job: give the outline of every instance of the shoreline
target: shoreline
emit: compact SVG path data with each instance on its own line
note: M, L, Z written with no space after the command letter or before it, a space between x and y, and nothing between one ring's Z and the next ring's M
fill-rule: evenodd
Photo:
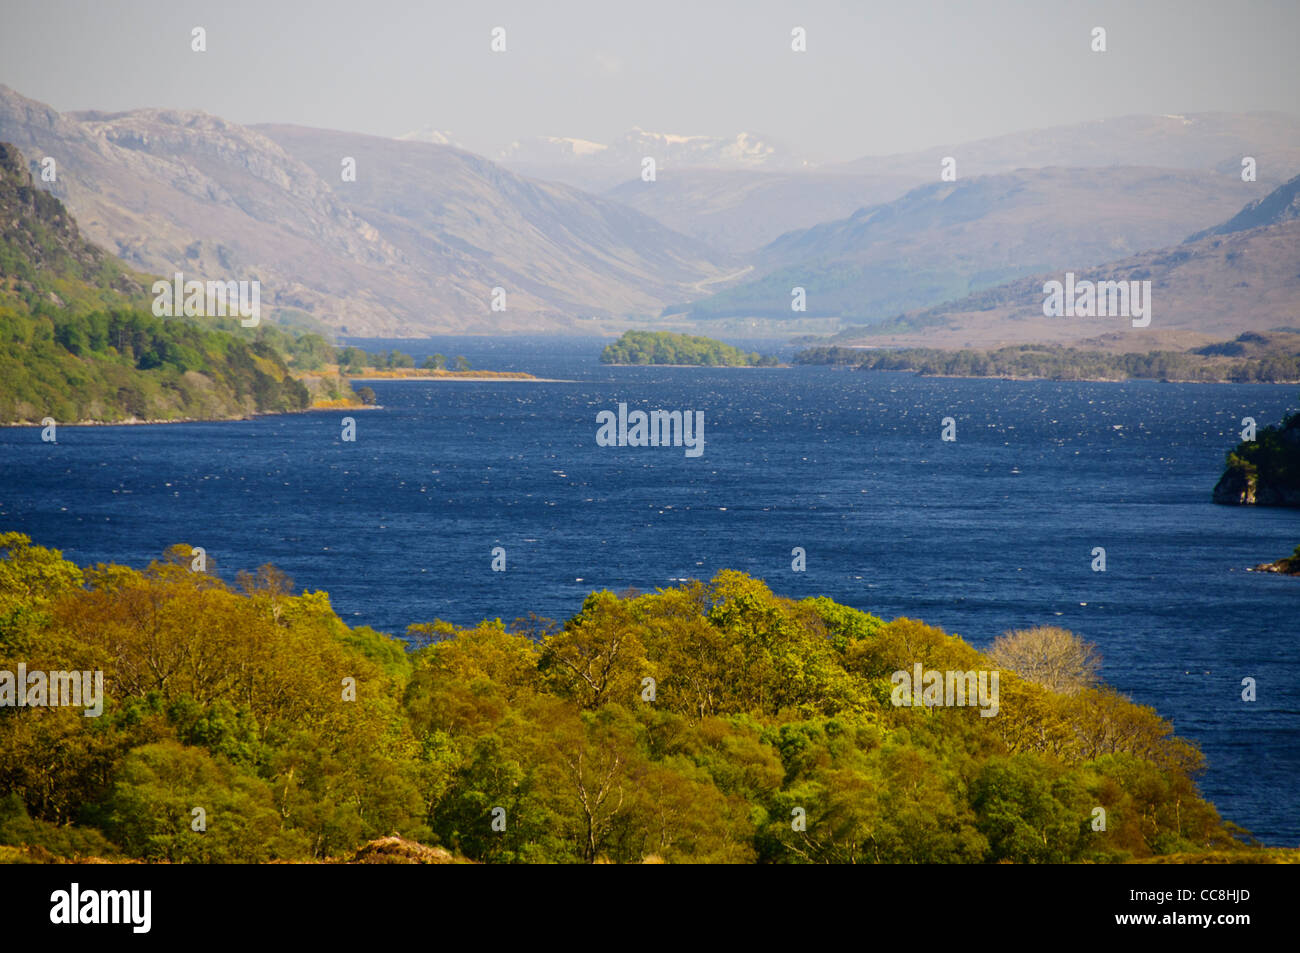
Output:
M538 378L533 376L523 377L456 377L440 376L432 377L426 376L406 375L389 377L372 377L364 376L346 378L351 382L382 382L405 381L440 382L494 382L539 383L578 383L574 380Z
M869 373L902 373L930 379L969 380L994 380L1032 382L1077 383L1119 383L1142 381L1155 383L1186 384L1272 385L1291 386L1300 384L1300 380L1256 381L1240 381L1224 379L1205 380L1201 379L1177 379L1131 376L1119 378L1065 378L1037 376L930 374L910 369L894 369L872 368L864 370L860 367L844 365L821 364L804 366L844 367L848 370Z
M354 406L330 407L312 407L291 411L273 411L224 417L145 419L133 417L121 420L84 420L64 422L55 421L58 428L69 427L145 426L190 423L218 423L244 421L251 421L259 418L283 416L320 412L371 410L383 409L382 405L371 405L363 404ZM28 422L19 421L0 423L0 428L39 428L45 426L40 422Z
M655 363L645 364L600 362L602 367L658 367L704 369L775 369L790 368L796 365L789 364L767 365L727 365L719 364L715 365L699 364L669 364Z
M905 371L901 373L913 373L925 378L959 380L996 380L1026 382L1083 383L1122 383L1138 381L1169 384L1182 384L1271 385L1292 386L1300 383L1300 381L1250 381L1175 379L1143 377L1107 378L1062 378L1029 376L1025 377L970 375L936 375Z

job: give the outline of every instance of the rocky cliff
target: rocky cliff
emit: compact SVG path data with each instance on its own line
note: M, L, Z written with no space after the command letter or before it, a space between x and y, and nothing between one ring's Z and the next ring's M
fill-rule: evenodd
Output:
M1280 426L1268 426L1259 433L1256 440L1242 442L1228 457L1226 470L1213 490L1213 502L1224 504L1278 506L1300 506L1300 412L1287 417Z

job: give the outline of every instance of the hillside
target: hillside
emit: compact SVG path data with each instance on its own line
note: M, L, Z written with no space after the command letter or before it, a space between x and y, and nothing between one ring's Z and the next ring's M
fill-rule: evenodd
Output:
M848 218L785 234L753 257L758 278L694 303L688 311L695 318L742 316L789 318L792 286L806 288L808 316L833 316L859 323L879 321L905 311L931 306L1022 276L1052 269L1081 269L1145 249L1176 243L1193 231L1224 220L1248 201L1269 191L1262 183L1242 183L1239 177L1209 172L1125 167L1100 169L1045 168L935 182L915 189L896 201L860 210Z
M57 160L57 181L42 184L65 203L91 240L136 269L166 276L178 270L196 279L261 279L264 307L296 309L326 314L343 312L345 290L365 281L380 289L405 286L395 271L401 256L346 210L315 175L263 137L207 114L152 110L118 114L84 113L67 116L0 86L0 140L14 142L34 163L46 155ZM386 320L391 297L347 299L358 324Z
M162 320L138 307L145 295L141 276L131 274L103 250L86 241L61 202L35 186L23 155L11 144L0 144L0 391L0 423L38 423L49 416L61 424L89 421L159 420L238 417L254 413L301 410L309 404L308 389L293 379L280 355L272 346L184 320Z
M1062 273L1047 271L901 317L872 330L849 329L836 336L835 343L869 342L887 346L989 347L1023 343L1078 342L1106 336L1108 349L1143 350L1192 342L1199 345L1240 333L1300 329L1300 219L1293 218L1291 201L1281 200L1294 194L1300 177L1278 188L1279 200L1267 197L1256 205L1249 219L1260 223L1254 227L1230 230L1113 261L1099 267L1077 268L1076 281L1151 281L1153 315L1149 327L1134 329L1126 319L1107 317L1044 318L1044 282L1062 280ZM1271 217L1259 215L1259 209L1271 210Z
M609 314L623 309L648 313L695 295L694 285L735 268L635 211L567 188L531 182L477 157L446 146L269 127L318 163L316 168L262 132L200 112L148 109L119 113L82 112L64 115L0 85L0 141L11 141L35 162L46 155L57 159L58 177L48 187L81 223L88 237L136 269L166 276L178 270L198 279L259 279L267 311L304 312L348 334L416 334L445 330L565 327L579 315ZM505 314L489 310L489 290L500 285L510 293ZM356 182L342 182L341 159L350 154L359 161ZM410 178L380 182L383 168ZM325 157L324 149L350 149Z
M1225 235L1250 229L1287 222L1300 218L1300 175L1268 194L1250 203L1237 214L1224 223L1193 235L1185 241L1190 244L1208 236Z
M831 174L813 170L790 173L746 170L727 170L671 167L659 172L656 182L626 181L605 193L607 197L629 206L684 234L691 235L718 248L735 253L752 253L788 232L852 215L858 209L895 199L924 181L920 176Z
M351 156L357 160L357 181L338 185L337 194L347 207L397 248L410 269L433 287L433 305L473 318L477 326L505 330L537 329L538 315L545 315L550 327L573 326L578 316L652 313L702 279L719 274L723 260L697 241L676 234L642 214L567 186L524 179L472 154L444 146L290 126L258 126L257 130L322 177L338 178L339 156ZM507 290L507 310L494 313L488 308L494 286Z
M119 306L131 302L143 303L147 298L141 276L129 273L119 262L82 236L76 222L59 201L36 185L20 151L10 143L0 142L0 283L0 298L27 311L37 304L78 307Z

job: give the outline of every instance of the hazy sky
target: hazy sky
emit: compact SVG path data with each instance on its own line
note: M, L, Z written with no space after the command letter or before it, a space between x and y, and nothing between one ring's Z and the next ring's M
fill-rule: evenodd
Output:
M1054 0L857 3L693 0L473 2L189 0L0 0L0 82L58 109L197 108L241 123L286 122L390 136L432 124L473 150L491 154L517 137L546 134L609 141L632 127L683 134L766 133L806 155L827 160L904 151L1018 130L1128 114L1270 109L1296 112L1300 94L1300 59L1295 52L1300 2L1268 2L1065 2ZM1108 53L1089 52L1092 27L1107 28ZM808 52L791 52L790 30L797 25L807 29ZM207 28L207 53L190 51L190 30ZM507 52L490 52L490 30L506 28Z

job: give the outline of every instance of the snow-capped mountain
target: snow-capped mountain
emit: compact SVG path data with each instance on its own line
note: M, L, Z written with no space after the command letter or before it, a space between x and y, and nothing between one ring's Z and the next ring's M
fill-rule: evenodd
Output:
M528 161L540 159L572 158L579 159L599 156L609 150L609 145L582 139L547 136L541 136L523 140L516 140L500 153L500 161Z
M464 148L448 133L437 129L430 125L395 137L401 141L410 141L421 142Z
M514 141L497 155L497 161L516 171L536 177L555 179L588 188L601 188L640 177L642 159L652 156L660 169L687 168L769 171L794 171L810 167L811 163L771 137L749 132L741 132L732 136L682 135L649 131L636 127L609 144L584 139L552 136L531 137Z

